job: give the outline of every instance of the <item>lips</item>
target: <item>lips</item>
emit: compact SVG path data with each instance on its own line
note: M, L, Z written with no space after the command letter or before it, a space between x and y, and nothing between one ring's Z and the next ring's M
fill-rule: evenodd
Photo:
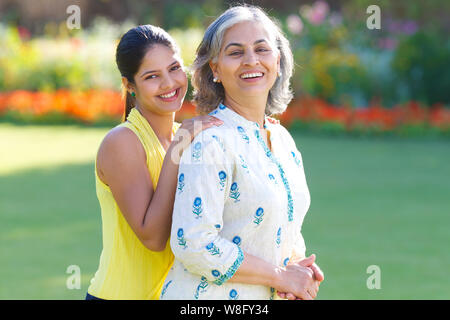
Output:
M178 98L180 90L180 88L177 88L177 89L164 93L158 96L158 98L166 102L170 102L175 100Z
M259 71L248 71L246 72L245 72L240 75L240 79L246 82L254 82L264 77L264 73Z
M255 78L264 76L264 73L260 72L247 72L242 74L241 73L240 78L244 79Z

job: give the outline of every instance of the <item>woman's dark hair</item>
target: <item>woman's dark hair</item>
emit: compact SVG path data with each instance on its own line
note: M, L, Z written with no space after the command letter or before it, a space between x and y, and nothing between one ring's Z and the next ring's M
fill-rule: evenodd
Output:
M116 50L116 63L122 77L124 77L133 84L135 84L134 77L141 65L143 58L147 52L153 45L158 44L164 45L172 49L175 53L179 54L179 49L172 37L167 32L160 28L152 25L142 25L131 29L122 36ZM136 104L135 98L130 95L126 88L124 88L125 104L125 109L123 121L125 121L130 111Z

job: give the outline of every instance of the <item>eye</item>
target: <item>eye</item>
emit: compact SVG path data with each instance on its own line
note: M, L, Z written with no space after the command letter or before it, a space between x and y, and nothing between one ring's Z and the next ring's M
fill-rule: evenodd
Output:
M158 76L156 75L152 74L154 75L150 75L145 78L145 80L152 79L154 79Z
M241 50L234 50L236 51L232 51L232 52L228 54L231 56L235 56L239 55L243 53Z
M260 47L256 49L256 52L266 52L270 51L270 50L264 47Z
M177 66L173 66L170 70L171 71L176 71L182 68L181 67L180 65L175 65Z

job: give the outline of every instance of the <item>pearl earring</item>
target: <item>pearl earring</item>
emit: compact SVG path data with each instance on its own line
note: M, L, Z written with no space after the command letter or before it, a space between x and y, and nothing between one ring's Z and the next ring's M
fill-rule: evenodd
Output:
M219 81L217 77L214 77L213 80L214 83L218 83Z

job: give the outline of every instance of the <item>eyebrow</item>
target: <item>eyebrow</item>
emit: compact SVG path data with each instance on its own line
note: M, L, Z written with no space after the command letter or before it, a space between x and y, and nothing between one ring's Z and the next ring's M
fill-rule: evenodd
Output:
M231 46L236 46L243 47L243 45L239 43L235 43L233 42L234 43L229 43L225 48L224 50L228 50L226 49ZM256 40L253 44L254 45L264 42L268 42L264 39L258 39L260 40Z
M150 73L154 73L160 71L158 70L147 70L149 71L145 71L142 75L141 73L141 77L142 77ZM175 61L171 63L168 67L169 68L178 63L178 61Z

